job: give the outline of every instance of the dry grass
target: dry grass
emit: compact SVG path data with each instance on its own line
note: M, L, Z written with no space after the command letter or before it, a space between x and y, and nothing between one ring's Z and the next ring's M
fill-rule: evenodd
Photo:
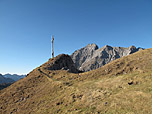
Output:
M81 114L143 114L151 114L152 112L152 78L152 49L147 49L122 58L116 60L96 70L84 73L78 74L69 73L63 70L55 71L46 70L43 66L48 64L46 63L41 66L37 68L33 71L25 78L15 83L9 87L0 91L0 113L5 114L13 113L26 114Z

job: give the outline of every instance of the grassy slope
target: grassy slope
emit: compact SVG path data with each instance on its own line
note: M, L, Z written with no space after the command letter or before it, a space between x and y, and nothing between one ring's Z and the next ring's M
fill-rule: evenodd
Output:
M69 73L65 71L49 71L43 68L47 63L37 68L33 71L25 78L0 91L0 113L11 113L29 114L27 113L36 114L46 114L65 113L78 114L82 113L87 114L91 114L91 112L95 114L101 113L114 114L139 114L152 113L152 53L152 49L147 49L122 58L116 60L96 70L84 73L79 74L75 74Z

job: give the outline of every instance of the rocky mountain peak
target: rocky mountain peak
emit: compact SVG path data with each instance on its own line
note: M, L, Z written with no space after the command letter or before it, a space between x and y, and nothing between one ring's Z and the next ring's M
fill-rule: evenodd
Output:
M97 45L95 44L88 44L87 46L75 51L76 52L72 53L71 57L75 64L77 69L81 70L82 71L88 71L99 68L100 67L112 61L121 57L126 56L130 54L134 53L142 49L143 48L136 48L135 46L131 46L127 48L121 47L114 47L107 45L106 45L103 47L99 49Z
M110 47L111 49L111 46L107 45L105 45L104 48L109 48Z
M132 46L129 47L129 49L136 49L136 47L132 45Z
M92 57L94 54L95 50L98 50L98 46L95 44L88 44L87 46L75 51L71 56L71 57L74 62L76 66L76 68L80 68L82 64L83 63L90 58L92 58Z
M92 43L93 44L89 44L85 47L88 48L89 48L93 50L97 50L98 48L98 46L96 44Z
M106 50L111 50L113 48L111 46L107 45L106 45L102 48Z
M131 54L137 51L137 48L134 46L130 46L129 49L129 54Z

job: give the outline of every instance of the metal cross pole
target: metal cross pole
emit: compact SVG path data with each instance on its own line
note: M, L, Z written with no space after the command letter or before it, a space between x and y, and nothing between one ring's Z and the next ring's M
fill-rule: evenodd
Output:
M52 59L54 56L53 44L54 38L52 34Z

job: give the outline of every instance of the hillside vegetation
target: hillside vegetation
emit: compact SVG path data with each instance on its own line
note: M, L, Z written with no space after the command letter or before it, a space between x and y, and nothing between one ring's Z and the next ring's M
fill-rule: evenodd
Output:
M55 114L59 113L60 114L152 114L152 53L152 49L145 49L147 50L142 50L128 56L123 57L119 59L115 60L104 66L95 70L83 73L73 74L75 73L70 73L65 70L50 70L45 67L50 63L48 62L35 69L24 78L16 82L7 88L0 91L0 113L5 114L13 113L14 114ZM48 61L54 61L53 60Z

